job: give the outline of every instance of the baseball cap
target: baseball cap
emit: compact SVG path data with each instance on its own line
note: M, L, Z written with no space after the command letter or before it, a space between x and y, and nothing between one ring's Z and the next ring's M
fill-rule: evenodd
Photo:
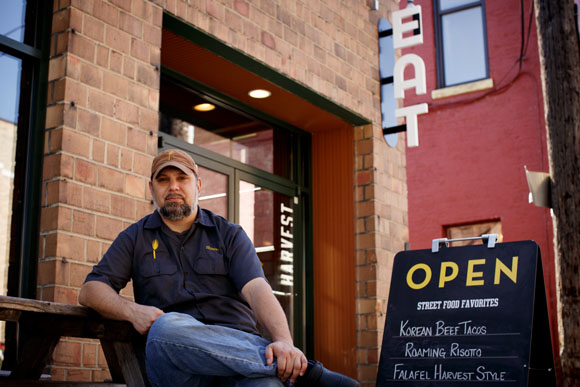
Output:
M151 169L151 179L154 180L161 170L170 166L178 168L186 174L190 176L198 176L198 166L188 153L177 149L167 149L156 156L153 161Z

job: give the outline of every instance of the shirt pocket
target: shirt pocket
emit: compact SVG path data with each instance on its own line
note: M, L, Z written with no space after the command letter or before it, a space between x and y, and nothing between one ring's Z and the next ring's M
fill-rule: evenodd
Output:
M172 261L168 252L163 250L157 250L154 257L152 252L149 252L144 255L141 263L139 266L139 272L143 278L149 278L162 275L171 275L177 273L177 265Z
M203 251L201 255L196 258L194 265L194 270L197 274L206 275L228 275L229 270L224 260L223 256L220 251L213 252L207 251Z

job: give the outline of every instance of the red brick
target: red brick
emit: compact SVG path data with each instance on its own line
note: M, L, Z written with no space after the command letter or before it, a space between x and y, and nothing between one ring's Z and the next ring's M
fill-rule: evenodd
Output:
M63 120L64 112L63 114L64 104L58 104L51 106L47 107L46 116L46 121L45 128L49 129L52 128L57 127L63 124Z
M87 242L87 246L85 256L85 261L93 264L98 262L102 256L100 248L101 244L99 241L89 240Z
M90 62L94 62L96 48L95 44L92 40L75 33L70 35L70 39L69 52L82 58Z
M140 60L144 62L149 62L150 58L149 56L150 54L149 44L146 43L140 39L132 38L131 43L131 55L135 58Z
M120 168L126 171L132 171L133 167L133 151L130 150L122 147L121 152Z
M125 176L124 174L116 170L110 168L104 167L98 167L98 186L101 187L118 192L123 192Z
M103 118L101 125L101 138L119 145L125 145L125 141L127 130L125 125L121 123L107 118Z
M149 201L145 202L139 201L136 204L136 214L135 219L137 220L142 218L147 215L152 213L154 209L154 208L153 204Z
M101 21L85 14L84 18L83 33L89 37L99 42L103 42L104 38L105 24Z
M94 343L83 343L83 352L82 365L86 367L95 368L97 365L98 353L98 349L99 345Z
M44 285L65 284L68 280L68 263L64 262L59 259L56 260L42 261L38 263L38 285Z
M84 85L71 79L66 79L64 98L65 99L70 102L75 102L76 107L86 107L87 103L87 97L88 93L87 86Z
M129 174L125 175L125 186L124 193L139 198L145 198L145 191L148 184L149 179L139 177Z
M112 218L101 216L97 216L96 223L96 237L109 240L114 240L120 232L124 229L122 221Z
M71 6L72 6L81 10L85 12L86 13L91 13L93 10L93 0L71 0Z
M50 59L49 66L48 81L56 80L65 76L66 70L66 55L55 57Z
M77 210L74 210L73 215L72 232L89 236L95 236L95 215L91 213Z
M82 63L80 59L71 55L67 55L65 56L64 56L66 63L66 75L76 80L80 79L80 69L81 63Z
M52 26L52 33L63 32L68 28L69 24L70 14L70 10L66 9L67 10L61 10L57 12L53 13Z
M162 29L156 26L153 26L148 24L144 24L143 29L143 37L145 41L155 47L161 47Z
M153 111L145 109L141 109L140 114L140 126L145 130L151 131L155 131L158 127L159 123L159 115L157 111Z
M41 217L40 228L41 232L51 231L56 230L71 231L71 222L72 210L68 208L57 206L52 207L42 208L41 213Z
M121 52L126 54L130 53L131 37L132 36L125 32L111 26L106 26L105 33L105 44L113 49Z
M128 100L142 107L148 107L149 99L148 101L149 95L149 89L142 85L131 82L128 85Z
M71 263L70 266L70 281L69 286L79 288L82 286L86 277L92 269L92 266L83 264Z
M246 17L250 16L249 15L249 6L247 2L245 1L235 0L234 3L234 9L241 14Z
M107 380L111 380L111 375L109 371L105 369L106 370L93 370L92 373L92 380L96 382L102 382Z
M103 0L95 0L94 5L94 16L107 24L114 26L118 26L119 14L119 9L109 4Z
M135 217L135 199L129 198L125 196L117 195L112 194L111 199L111 215L133 220Z
M138 38L142 37L143 26L143 22L137 18L130 14L124 12L120 12L119 24L119 28L124 31Z
M45 156L44 160L43 169L43 179L46 180L55 177L59 176L72 178L72 174L74 161L69 155L55 154L57 155L49 155Z
M134 127L129 127L127 134L128 138L127 139L127 145L131 148L143 152L147 151L147 140L148 134L145 132Z
M99 113L112 117L114 113L114 97L92 89L90 89L88 99L88 107L94 110Z
M115 103L115 117L121 121L125 122L132 125L139 125L139 109L136 104L129 103L125 101L117 99Z
M93 160L98 162L103 163L105 158L105 144L104 142L97 139L93 139L92 158Z
M92 373L92 371L88 369L83 369L71 368L66 370L66 379L67 381L76 382L85 382L90 380Z
M136 61L128 56L123 57L123 69L122 74L131 79L135 79L136 63Z
M62 150L71 153L82 156L86 158L90 158L90 137L81 133L69 130L63 130L62 135Z
M80 343L76 342L72 342L67 340L61 340L54 350L53 355L53 360L58 363L62 365L76 366L80 366L80 363L82 347Z
M113 71L119 74L123 74L123 56L121 53L114 51L111 52L110 66L109 68Z
M100 125L101 119L99 115L87 110L79 108L77 116L77 129L96 137L100 136ZM93 147L94 145L94 139L93 141Z
M119 167L120 150L119 147L112 144L107 144L107 160L106 164L115 168Z
M137 81L151 88L158 89L159 87L159 72L155 70L153 66L140 63L137 66L137 72L136 77Z
M95 185L97 180L96 166L95 164L81 159L77 159L75 163L75 180L92 185Z
M110 72L105 72L103 79L103 90L116 96L123 98L127 98L128 90L128 82L126 78L116 75Z
M110 213L110 194L106 192L99 190L87 187L85 187L83 194L83 203L85 209L92 210L103 213Z
M360 171L356 172L356 184L359 185L363 185L370 184L374 182L374 171L372 170L367 170L363 171Z
M122 9L123 9L126 11L131 12L131 5L132 1L130 0L111 0L109 1Z
M100 67L107 68L109 67L109 58L110 52L109 48L106 47L98 44L97 49L97 55L96 62Z
M101 69L95 65L86 62L82 62L80 66L80 80L81 82L99 89L102 87L103 75Z
M139 153L135 153L134 160L134 166L133 171L136 173L149 178L151 173L151 165L153 160L153 156L141 154Z
M84 255L84 239L80 237L67 234L58 233L57 237L56 256L64 258L76 260L81 259Z

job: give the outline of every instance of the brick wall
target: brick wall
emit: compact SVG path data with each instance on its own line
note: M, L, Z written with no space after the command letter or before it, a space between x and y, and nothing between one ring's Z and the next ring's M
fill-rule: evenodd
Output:
M162 9L146 0L111 2L87 0L73 1L55 0L50 57L48 99L46 126L38 284L38 295L40 299L76 304L79 289L86 275L103 254L116 235L128 225L151 211L150 196L147 186L150 164L157 150L157 116ZM54 354L53 378L63 380L103 380L108 374L102 351L94 341L76 339L63 339ZM131 289L125 289L124 294L132 295Z
M162 11L166 11L190 23L373 122L365 127L354 128L354 156L356 246L350 270L356 271L357 355L358 378L366 385L373 385L375 381L393 254L402 249L407 237L405 154L402 136L398 148L388 148L381 135L376 24L399 1L381 0L379 11L372 11L366 1L312 1L304 2L264 0L258 1L224 0L54 0L54 7L44 165L38 288L39 298L74 304L85 275L100 258L119 231L152 209L147 185L149 165L156 150ZM103 354L96 342L64 338L56 349L52 374L58 380L101 380L107 376Z

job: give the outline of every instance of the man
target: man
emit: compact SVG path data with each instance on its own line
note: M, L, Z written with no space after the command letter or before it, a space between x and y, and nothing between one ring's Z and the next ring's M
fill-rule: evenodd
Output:
M150 187L157 210L120 233L103 258L88 276L80 292L79 302L94 309L106 317L131 322L138 332L147 336L146 357L147 375L154 386L282 386L283 382L306 386L359 386L358 382L326 369L318 362L309 362L301 351L294 346L284 313L265 277L251 241L239 225L234 225L197 205L202 183L198 176L198 167L187 153L174 149L162 152L152 162ZM132 278L135 302L120 297L118 293ZM269 332L272 342L260 337L255 319Z

